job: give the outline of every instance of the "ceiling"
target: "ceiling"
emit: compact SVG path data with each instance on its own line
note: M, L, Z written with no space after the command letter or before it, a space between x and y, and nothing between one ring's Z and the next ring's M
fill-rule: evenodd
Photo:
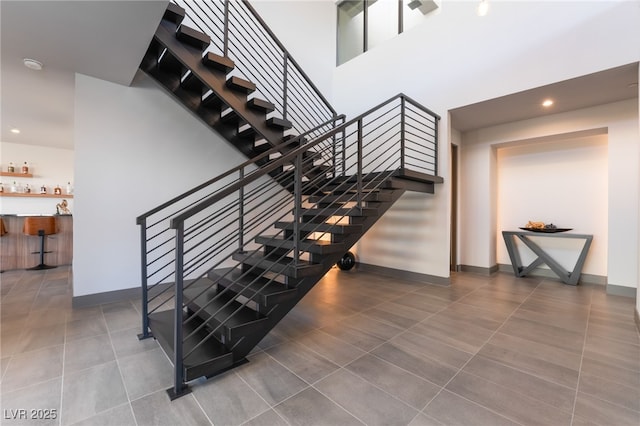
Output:
M462 132L551 114L555 114L638 97L638 62L571 79L504 96L450 110L451 126ZM548 108L542 107L542 102L548 98L554 100L554 104Z
M0 120L2 141L73 149L74 107L74 75L78 73L121 84L130 84L168 2L164 0L118 1L15 1L1 0L0 5L1 54L0 58L1 102ZM464 131L637 97L639 88L630 85L638 82L638 63L632 64L458 108L451 111L451 123L457 130ZM23 58L32 58L44 63L43 71L32 71L23 65ZM539 105L545 97L552 97L557 101L552 108L545 110ZM9 132L12 127L20 129L20 135Z
M0 83L1 105L0 120L2 141L73 149L74 94L75 72L120 84L130 85L169 0L155 1L23 1L1 0L0 5ZM33 71L23 65L23 58L36 59L44 64L42 71ZM20 129L20 135L9 132L12 127Z

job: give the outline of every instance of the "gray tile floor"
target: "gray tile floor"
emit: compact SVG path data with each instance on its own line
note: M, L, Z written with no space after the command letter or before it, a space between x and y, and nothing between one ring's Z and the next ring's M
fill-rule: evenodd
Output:
M137 341L140 320L138 300L81 309L71 309L71 269L62 267L47 271L8 271L1 275L1 386L2 424L75 425L363 425L640 425L640 339L633 320L633 299L606 295L603 286L566 286L556 281L535 278L519 279L505 273L487 277L460 273L453 275L451 287L413 283L362 272L332 270L251 355L250 363L206 382L195 382L191 394L170 403L164 390L172 384L171 363L154 340Z

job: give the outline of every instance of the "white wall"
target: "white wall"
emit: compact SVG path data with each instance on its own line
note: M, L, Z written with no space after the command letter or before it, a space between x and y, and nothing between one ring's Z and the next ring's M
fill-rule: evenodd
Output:
M639 178L637 160L639 154L638 111L636 99L601 106L473 131L463 134L463 153L461 167L461 187L460 202L463 215L460 228L461 264L488 268L496 264L495 253L487 257L481 253L497 241L496 232L487 233L477 229L484 223L497 223L496 216L489 213L495 204L480 195L490 191L491 183L487 177L495 167L491 165L490 155L494 155L496 147L516 142L540 143L570 138L576 135L583 136L606 131L608 139L607 154L607 232L601 231L601 239L607 239L607 272L609 284L627 287L636 287L638 278L636 260L638 253L638 186ZM583 213L563 209L556 212L572 224L583 223L582 233L595 233L594 224L584 224ZM598 189L582 187L581 203L588 202L589 192ZM588 272L599 275L603 267L590 262ZM554 161L554 152L541 153L544 162ZM566 162L568 167L580 169L580 164ZM512 227L517 225L515 217L507 226ZM482 217L484 222L477 222L477 216ZM595 213L602 218L603 212ZM526 221L535 217L519 219Z
M640 331L640 283L638 283L638 288L636 291L636 325ZM640 96L638 96L638 133L640 133ZM640 277L640 246L638 248L638 256L637 260L638 272L638 277ZM636 223L638 224L638 230L640 233L640 214L636 219ZM640 183L638 186L638 199L640 202ZM640 81L640 67L638 70L638 81ZM638 159L638 168L640 168L640 156ZM640 244L640 235L638 235L638 243ZM640 211L640 206L638 206L638 211Z
M501 234L501 230L517 230L525 225L529 220L555 224L558 228L573 228L571 233L592 234L594 238L582 273L607 277L608 207L608 153L607 134L567 139L497 148L498 197L497 210L497 262L506 266L511 263ZM533 237L536 242L568 271L573 269L585 240ZM538 257L521 244L518 244L523 264L527 265Z
M2 171L7 171L8 162L13 162L17 172L26 160L28 162L30 174L34 174L33 178L0 177L5 192L9 192L9 188L13 181L22 186L29 185L33 193L39 193L40 187L44 185L49 193L53 193L53 189L58 185L65 192L67 182L74 182L74 150L7 142L1 142L0 147L0 162ZM7 214L56 214L56 204L60 203L62 199L54 198L25 198L1 197L0 202L0 213ZM73 199L66 199L73 214Z
M335 5L333 1L257 1L255 7L338 111L353 116L402 90L442 115L439 174L449 180L449 123L446 111L459 106L640 60L637 46L620 40L640 40L640 8L632 2L493 2L492 12L482 20L475 15L476 2L444 2L441 13L428 17L423 24L333 70L335 62ZM139 286L139 245L135 217L163 200L242 161L242 157L225 144L206 143L217 138L198 121L146 79L136 81L132 88L118 86L78 75L76 99L76 227L81 220L82 232L76 232L74 268L75 296ZM419 237L408 244L391 238L384 253L371 251L373 238L394 230L381 223L364 241L359 260L383 266L447 277L449 256L449 189L446 183L438 187L436 196L406 197L390 211L391 219L415 217L415 207L422 212ZM487 243L479 249L489 251L495 230L487 230ZM618 262L636 265L638 259L636 243L631 264L623 257ZM152 164L144 160L151 149L154 153ZM637 213L626 219L638 224ZM637 180L629 190L638 193ZM625 269L619 282L628 279ZM175 149L175 140L180 140L180 149ZM97 218L102 225L94 230ZM630 184L614 179L621 186ZM180 174L169 173L179 167ZM539 28L544 20L544 34Z
M330 0L292 0L286 1L258 0L250 2L252 5L323 95L331 102L331 96L333 84L333 71L336 59L336 10L335 3Z
M403 264L408 271L445 277L449 276L449 187L449 127L447 110L473 103L634 62L640 60L640 50L634 40L640 40L640 8L636 2L541 2L525 1L513 2L493 1L490 14L481 19L475 15L476 1L443 2L440 14L426 17L423 24L338 67L334 72L333 100L337 111L353 116L400 92L404 92L442 116L440 131L439 173L446 180L424 204L426 219L421 225L421 240L406 244L404 240L389 241L384 254L372 251L374 234L365 235L360 247L359 260L384 266ZM473 241L484 241L467 247L461 241L459 249L474 257L473 264L488 266L495 260L495 236L497 228L491 210L469 210L462 206L461 210L472 217L473 226L467 229ZM491 162L491 151L482 150L482 161L461 166L461 189L468 181L465 176L473 173L482 192L473 194L476 200L495 199ZM628 257L623 251L628 244L619 240L616 232L609 232L610 245L619 246L621 256L612 263L610 249L609 282L635 286L636 273L628 274ZM410 211L413 205L402 200L393 208L399 211ZM476 155L471 147L464 146L461 152L462 159ZM638 183L627 179L623 184L635 191ZM637 221L636 215L628 216L623 219ZM638 143L637 136L633 136L631 145ZM622 197L609 191L610 198ZM621 180L617 177L612 180L621 185ZM637 163L630 168L637 171ZM617 169L613 173L626 173Z
M146 77L139 76L129 88L78 75L76 81L75 145L76 149L76 181L74 283L74 295L78 296L135 287L140 285L138 228L134 220L140 214L191 187L244 161L242 156L208 129ZM323 94L330 100L333 83L333 69L335 65L335 4L330 1L266 1L254 1L252 4Z
M79 296L140 286L140 242L136 217L175 196L247 160L227 142L219 137L144 74L139 73L130 88L82 75L76 75L75 114L75 159L74 264L74 296Z

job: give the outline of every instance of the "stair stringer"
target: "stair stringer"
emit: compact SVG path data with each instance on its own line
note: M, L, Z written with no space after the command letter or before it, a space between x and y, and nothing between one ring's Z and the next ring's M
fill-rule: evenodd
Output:
M253 349L304 297L344 255L344 253L333 253L325 256L322 262L322 266L321 271L316 274L304 277L298 283L296 287L297 292L295 297L289 300L276 305L267 315L268 318L262 333L256 333L249 336L245 336L242 340L238 341L232 349L234 362L234 365L239 365L247 362L246 357ZM342 241L347 248L351 247L359 241L366 233L406 191L405 189L386 189L386 191L392 195L390 201L380 202L377 206L378 214L373 216L368 216L361 222L362 228L361 232L347 235ZM210 377L223 372L221 371L212 374Z
M181 75L172 75L159 69L158 64L159 54L166 48L168 53L174 57L184 67L184 71L189 70L204 86L214 92L210 95L219 98L220 102L233 110L238 116L241 121L249 125L256 132L256 138L264 138L272 147L281 143L285 132L269 126L264 112L251 109L247 105L247 97L229 88L226 83L227 75L221 71L213 71L202 63L202 50L182 42L176 38L177 24L164 18L160 23L142 62L140 68L159 82L181 103L199 117L209 126L234 145L244 154L251 158L259 153L252 150L254 141L250 140L241 141L237 129L223 122L220 112L207 108L202 108L202 93L193 92L189 93L180 86ZM244 141L247 147L241 146Z

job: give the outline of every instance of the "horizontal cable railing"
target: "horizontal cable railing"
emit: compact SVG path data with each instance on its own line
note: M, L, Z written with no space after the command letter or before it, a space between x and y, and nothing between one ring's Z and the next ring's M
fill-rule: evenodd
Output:
M343 117L338 117L284 143L139 217L142 243L143 335L148 332L148 316L159 310L173 309L177 333L174 360L176 390L183 382L182 367L200 346L215 338L232 349L238 342L228 341L222 331L226 324L248 306L260 312L261 291L274 282L286 284L285 272L310 264L311 259L302 247L305 241L326 239L351 210L363 210L367 195L386 184L387 179L405 170L437 176L437 128L438 116L401 93L346 123ZM204 332L206 336L187 352L182 353L182 343ZM338 206L327 201L337 189L346 195ZM231 291L229 286L216 288L220 279L230 280L234 272L235 288ZM265 256L266 245L256 242L257 236L274 238L269 244L270 256ZM185 309L197 299L207 300L196 309ZM192 324L190 333L183 336L181 324ZM222 270L215 280L211 280L209 273ZM227 317L218 318L223 311Z
M221 193L230 186L235 185L245 177L253 173L265 162L267 166L274 162L270 157L278 157L307 138L334 128L338 122L344 122L344 116L338 116L300 136L275 147L232 169L170 200L138 217L136 222L140 225L142 249L142 260L143 310L148 309L143 315L143 319L154 312L167 309L172 303L169 293L173 294L173 288L167 284L175 282L176 265L175 261L176 239L175 231L171 226L171 219L180 213L195 206L217 194ZM282 165L271 167L272 173L263 177L264 193L268 190L280 192L290 186L286 181L291 179L291 171L285 171L284 161ZM219 219L224 223L229 220L228 212L232 206L237 208L238 203L227 199L219 212L210 212L208 220L214 222ZM317 156L329 157L323 144L317 144L314 148ZM261 199L254 193L245 190L244 196L249 200L255 202ZM237 216L231 222L237 231L241 216ZM212 253L218 255L225 254L217 246ZM198 235L194 232L193 239L187 242L197 241ZM192 272L193 263L188 266L187 272ZM199 258L204 262L206 256L202 253ZM292 198L288 193L279 197ZM205 224L199 224L200 228L206 229ZM144 330L148 329L146 321L143 325ZM200 238L206 235L202 231ZM279 166L282 170L278 171Z
M251 5L245 0L211 0L203 1L171 0L188 12L184 22L187 26L193 26L211 37L211 43L207 51L230 58L235 62L235 70L231 72L256 84L256 95L274 104L278 113L293 124L293 131L297 134L303 133L337 115L335 111Z

